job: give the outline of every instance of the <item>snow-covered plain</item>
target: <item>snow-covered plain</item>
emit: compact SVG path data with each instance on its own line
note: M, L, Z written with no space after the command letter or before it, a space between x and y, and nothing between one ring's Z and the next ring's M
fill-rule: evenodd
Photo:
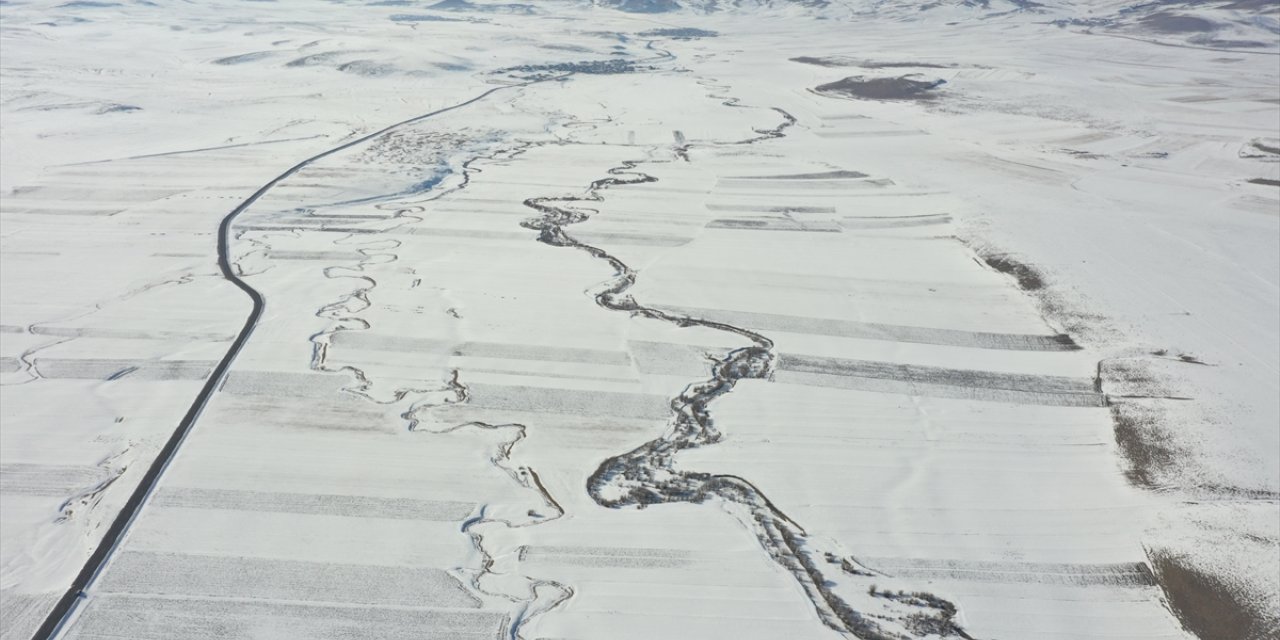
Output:
M1188 638L1272 638L1280 628L1280 19L1275 3L789 2L367 2L6 2L0 6L0 637L133 638ZM226 222L226 260L245 291L218 269L219 226ZM190 426L171 459L159 454L181 424Z

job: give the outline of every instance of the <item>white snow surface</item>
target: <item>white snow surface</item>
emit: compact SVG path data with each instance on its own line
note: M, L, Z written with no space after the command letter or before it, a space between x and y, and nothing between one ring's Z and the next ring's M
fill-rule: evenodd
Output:
M0 639L31 638L72 585L133 493L149 489L138 513L56 630L62 638L1007 638L1030 639L1268 637L1280 627L1280 107L1280 20L1274 3L839 2L623 0L588 2L227 2L4 0L0 23ZM266 308L153 488L142 479L246 324L252 301L218 270L218 225L265 184L271 187L231 220L227 260ZM865 98L825 86L847 79L924 82L923 99Z

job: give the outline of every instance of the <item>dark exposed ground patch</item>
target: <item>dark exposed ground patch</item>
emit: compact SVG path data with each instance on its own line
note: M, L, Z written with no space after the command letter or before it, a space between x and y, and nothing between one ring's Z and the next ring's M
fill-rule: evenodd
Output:
M286 63L286 67L299 67L323 65L329 62L342 53L334 51L308 55L298 58Z
M863 61L859 66L871 69L894 68L936 68L940 69L947 68L954 68L956 65L948 65L932 63L914 62L904 62L872 61Z
M105 104L96 111L97 114L120 113L138 111L142 110L142 108L134 105L118 104Z
M934 215L904 216L898 217L864 217L846 216L840 222L841 227L847 230L866 230L906 228L946 224L952 221L951 216L944 214Z
M1252 11L1255 10L1262 11L1273 10L1277 8L1276 0L1238 0L1235 2L1219 7L1220 9Z
M1127 397L1161 397L1169 395L1169 391L1159 382L1152 366L1152 362L1142 358L1109 358L1099 363L1097 370L1099 390L1105 390L1109 395ZM1165 356L1168 352L1161 349L1152 355Z
M475 4L465 0L443 0L426 8L433 10L446 11L465 11L524 15L532 15L538 12L533 6L526 4Z
M632 60L612 59L610 60L599 60L531 65L523 65L501 69L494 73L521 74L525 77L536 77L549 74L574 73L604 75L630 73L636 71L653 69L653 67L643 67L636 65Z
M825 58L806 56L789 58L790 61L818 66L829 67L857 66L855 62L849 61L845 59L833 57L829 58Z
M1197 17L1180 15L1167 12L1160 12L1143 17L1139 21L1141 25L1152 31L1169 34L1188 33L1202 33L1214 31L1217 27L1213 22Z
M1202 640L1264 640L1275 637L1262 612L1257 610L1242 588L1191 566L1184 557L1161 551L1153 551L1149 555L1153 567L1171 607L1185 628Z
M337 66L338 71L371 77L377 77L390 75L399 72L398 68L391 64L381 63L371 60L358 60L350 62Z
M467 20L459 18L455 18L425 14L392 14L389 19L394 22L466 22Z
M1056 150L1059 152L1076 158L1089 160L1105 158L1104 155L1092 152L1066 148Z
M582 53L590 53L594 50L588 47L577 45L552 43L550 44L539 45L540 48L551 50L555 50Z
M1112 417L1114 437L1121 455L1126 465L1125 474L1130 483L1148 489L1158 488L1178 474L1186 460L1187 452L1175 444L1165 425L1165 410L1160 399L1169 393L1156 378L1149 361L1138 359L1108 359L1098 363L1098 389L1106 393Z
M774 175L748 176L728 176L728 178L737 179L776 180L810 180L833 179L853 179L870 177L866 174L858 171L840 170L833 170L835 171L807 173Z
M1127 464L1125 475L1132 484L1149 489L1155 489L1163 485L1162 479L1176 473L1185 452L1173 444L1171 437L1163 425L1162 416L1164 412L1150 401L1125 400L1111 402L1110 406L1113 422L1114 437L1121 455Z
M1031 11L1045 7L1045 5L1041 3L1035 2L1032 0L1009 0L1018 10Z
M1201 483L1194 488L1202 492L1209 498L1217 498L1230 500L1265 501L1280 503L1280 492L1264 489L1250 488L1214 483Z
M709 221L704 228L768 231L790 231L836 233L843 231L838 224L830 222L803 223L790 218L781 218L729 219L723 218Z
M1044 393L1090 393L1094 391L1092 382L1086 379L1061 376L1022 374L948 368L922 365L910 365L887 362L856 360L792 354L779 355L778 370L854 377L875 378L939 385L1024 391Z
M860 559L869 566L882 570L897 577L912 577L980 582L1043 584L1137 586L1152 586L1155 582L1151 571L1145 563L1108 563L1104 564L1048 563L1009 561L970 561L962 560L864 557Z
M621 11L631 13L662 13L680 10L681 6L674 0L605 0L600 4Z
M824 67L856 67L872 69L895 68L953 68L957 65L950 65L922 62L886 61L860 60L838 56L822 57L801 56L789 59L790 61Z
M1095 391L1092 379L959 369L888 362L853 360L781 353L774 378L779 383L895 394L1046 406L1101 407L1106 405L1104 396Z
M1280 147L1269 144L1268 141L1262 138L1256 138L1245 144L1238 154L1240 158L1271 160L1280 159Z
M362 53L370 53L369 49L356 49L352 50L338 50L326 51L301 57L288 62L285 66L292 67L322 66L337 62L338 59L343 56ZM308 48L304 46L303 49Z
M638 33L637 36L650 38L663 37L677 39L693 39L700 38L715 37L719 35L718 32L694 28L660 28Z
M945 80L920 80L908 75L895 78L874 78L868 79L861 76L854 76L816 87L815 91L821 94L838 97L873 100L910 101L925 101L934 99L937 95L933 92L943 84Z
M1191 40L1194 44L1206 47L1220 48L1225 49L1248 49L1255 48L1274 47L1272 43L1254 40L1239 40L1198 37Z
M220 58L213 61L214 64L223 65L237 65L264 59L276 55L276 52L268 51L258 51Z
M1042 275L1035 269L1011 257L1007 254L997 254L993 253L981 255L982 260L990 267L1000 272L1013 276L1021 289L1028 291L1034 291L1044 288L1044 281Z
M804 334L986 349L1032 351L1074 351L1080 348L1067 334L1042 335L977 332L937 328L854 321L694 307L679 306L665 308L696 317L713 318L763 331L781 331Z
M1280 187L1280 180L1271 179L1267 178L1254 178L1247 181L1247 182L1252 184L1256 184L1276 187Z

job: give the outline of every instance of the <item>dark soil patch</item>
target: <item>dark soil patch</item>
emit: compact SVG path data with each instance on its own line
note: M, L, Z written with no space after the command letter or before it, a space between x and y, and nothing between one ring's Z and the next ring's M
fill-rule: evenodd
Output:
M1273 44L1266 42L1251 40L1227 40L1212 38L1200 38L1191 40L1193 43L1202 46L1226 49L1237 49L1258 48L1273 47Z
M674 0L606 0L603 5L611 8L630 13L661 13L677 11L682 7Z
M1006 254L989 254L981 256L985 263L998 271L1012 276L1016 279L1019 286L1022 290L1033 291L1044 288L1044 281L1042 275L1035 269L1014 259Z
M1280 187L1280 180L1271 179L1265 178L1255 178L1248 180L1249 183L1276 187Z
M790 61L824 67L856 67L872 69L891 68L954 68L957 66L922 62L886 62L867 60L859 60L843 57L821 57L802 56L789 59Z
M815 91L822 94L843 97L872 100L905 101L927 101L936 98L935 90L943 84L945 80L921 80L908 76L893 78L879 78L865 79L859 75L816 87Z
M1267 11L1274 10L1277 6L1275 0L1240 0L1220 7L1220 9L1254 11Z
M1268 624L1262 613L1250 605L1250 596L1239 587L1210 574L1203 572L1187 563L1185 558L1164 552L1151 552L1150 558L1154 570L1174 612L1185 628L1202 640L1263 640L1274 637L1268 629Z
M394 22L408 23L423 22L466 22L466 20L459 18L453 18L435 15L423 14L393 14L388 18Z
M835 67L858 66L856 62L843 58L824 58L805 56L790 58L790 61L824 67Z
M755 176L731 176L737 179L778 180L821 180L844 179L857 179L869 177L868 174L859 171L841 170L832 170L834 171L792 174L769 175Z
M1268 145L1260 140L1256 140L1252 142L1252 146L1261 151L1276 155L1280 155L1280 147L1275 147Z
M1215 24L1205 19L1189 16L1185 16L1164 12L1147 15L1139 21L1143 26L1153 31L1172 34L1179 33L1201 33L1213 31L1217 28Z
M663 37L677 39L691 39L715 37L719 35L717 32L695 28L662 28L647 31L637 34L638 36L652 38Z
M519 15L533 15L538 12L532 5L520 4L474 4L466 0L443 0L427 7L427 9L441 11L501 13Z
M217 59L213 61L214 64L223 65L233 65L246 63L267 58L276 55L273 51L259 51L231 56Z
M1123 401L1110 404L1115 440L1122 456L1129 466L1124 473L1131 484L1148 489L1155 489L1162 485L1160 479L1169 475L1177 469L1182 453L1171 443L1168 435L1161 426L1160 411L1146 404L1132 401Z
M914 62L889 62L863 61L859 66L870 69L893 68L936 68L940 69L947 68L954 68L954 65L948 65L932 63Z
M550 64L524 65L502 69L494 73L504 73L510 75L520 75L527 78L546 77L550 75L572 73L603 75L631 73L646 70L653 70L653 66L638 66L632 60L614 59L610 60L593 60Z

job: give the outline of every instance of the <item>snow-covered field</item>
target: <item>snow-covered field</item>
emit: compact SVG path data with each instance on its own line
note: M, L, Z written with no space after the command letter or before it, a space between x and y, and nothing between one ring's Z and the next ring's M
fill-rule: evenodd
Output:
M844 2L613 0L596 3L4 1L0 22L0 638L822 638L901 639L1274 638L1280 631L1280 18L1275 2Z

